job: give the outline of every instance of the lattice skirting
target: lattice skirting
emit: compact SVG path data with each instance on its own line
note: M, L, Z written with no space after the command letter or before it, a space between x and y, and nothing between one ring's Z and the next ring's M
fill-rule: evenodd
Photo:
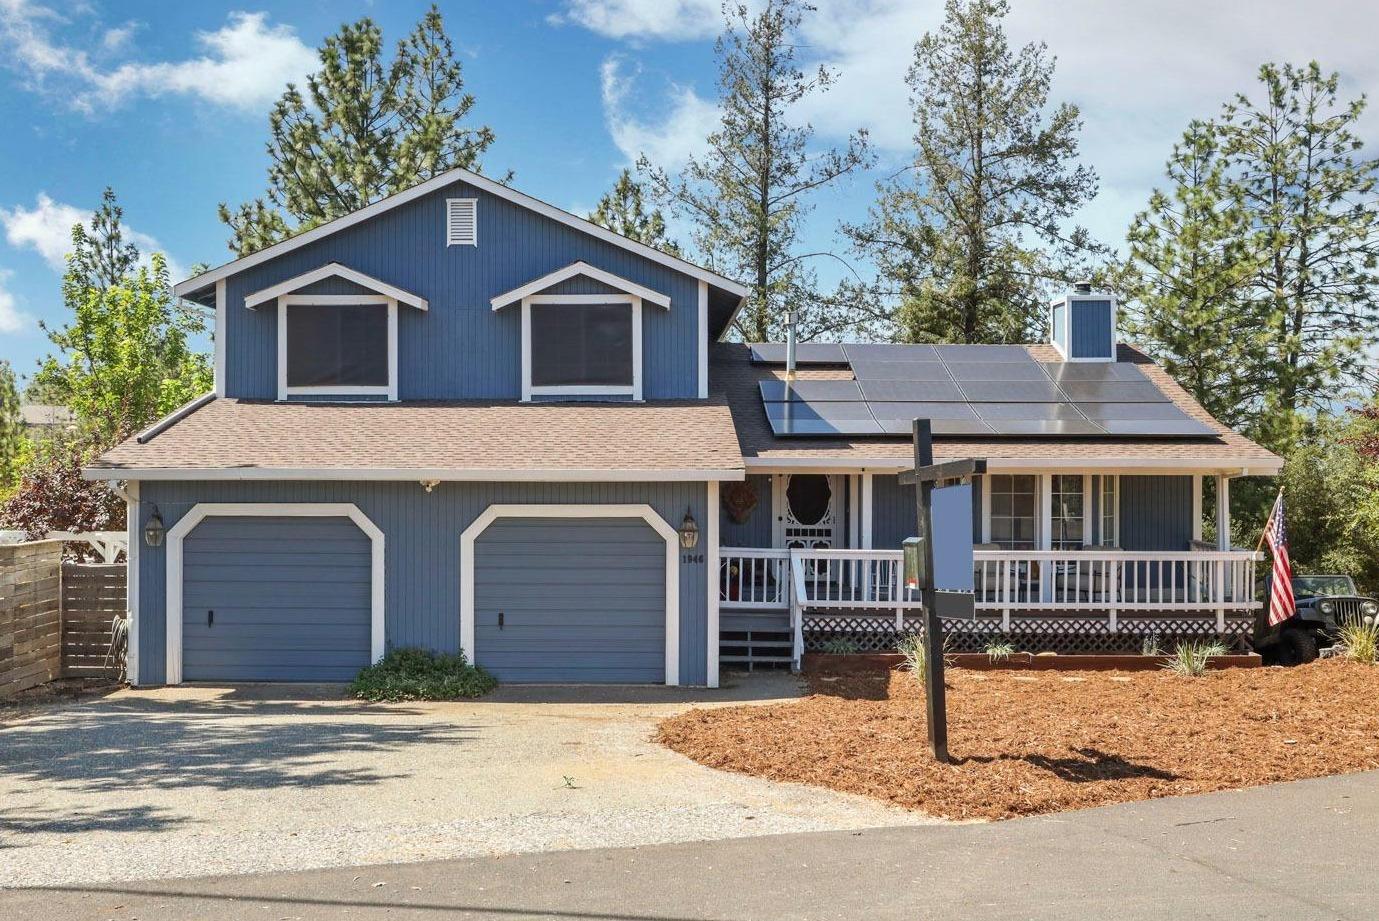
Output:
M1242 649L1254 623L1248 618L1227 618L1225 632L1217 632L1215 617L1166 617L1138 618L1122 616L1114 633L1105 618L1056 617L1020 617L1012 620L1010 632L1002 632L1000 617L979 617L976 621L944 620L948 651L954 652L982 652L992 639L1012 643L1018 652L1053 652L1063 654L1138 654L1152 644L1167 652L1182 640L1218 641L1233 649ZM885 620L872 616L840 614L806 614L804 628L806 650L821 650L832 641L843 641L862 652L894 650L902 635L923 635L922 618L907 615L902 630L897 631L893 617Z

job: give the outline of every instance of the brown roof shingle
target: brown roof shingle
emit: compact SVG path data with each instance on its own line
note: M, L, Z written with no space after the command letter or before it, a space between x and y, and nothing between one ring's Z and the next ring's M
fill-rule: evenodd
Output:
M512 402L296 403L216 399L141 445L131 439L103 454L88 468L94 471L167 470L189 473L230 468L250 476L270 476L276 471L329 470L364 476L370 471L440 472L493 473L493 479L522 478L524 474L589 472L606 471L622 474L644 471L650 476L672 478L676 471L716 471L731 476L744 468L729 409L722 400L632 403L516 403Z
M1147 377L1186 414L1209 425L1219 434L1215 439L1049 438L1044 439L935 437L934 451L937 458L976 457L994 460L1112 460L1127 464L1139 460L1156 465L1180 459L1187 468L1249 464L1270 470L1282 462L1277 456L1219 423L1164 371L1136 349L1121 344L1117 360L1136 363ZM747 345L720 342L711 353L710 379L730 404L743 455L749 460L797 463L811 459L844 461L854 465L862 460L902 463L913 456L909 439L893 437L813 438L776 438L764 414L757 384L761 379L784 379L784 367L752 364ZM853 379L848 367L799 367L798 379ZM1060 358L1050 344L1026 346L1037 361L1056 361Z

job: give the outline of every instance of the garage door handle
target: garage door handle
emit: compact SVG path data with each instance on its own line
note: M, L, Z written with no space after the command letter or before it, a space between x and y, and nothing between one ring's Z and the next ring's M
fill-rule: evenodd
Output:
M207 623L208 627L213 626L214 618L214 610L208 610L207 615Z
M504 612L499 611L498 614L498 626L500 630L504 628L504 618L505 620Z

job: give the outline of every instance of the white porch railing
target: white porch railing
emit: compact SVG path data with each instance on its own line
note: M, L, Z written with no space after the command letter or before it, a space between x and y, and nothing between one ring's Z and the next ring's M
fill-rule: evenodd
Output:
M1137 552L1081 549L1050 551L974 551L975 606L979 612L1000 613L1002 629L1009 631L1013 612L1062 613L1104 613L1114 633L1121 613L1193 613L1215 615L1218 630L1224 631L1227 613L1250 613L1259 608L1255 596L1256 565L1263 555L1248 551ZM796 664L802 654L804 611L848 610L894 617L897 628L903 627L904 614L920 608L918 593L903 587L903 553L898 550L786 550L743 548L721 548L720 604L734 609L789 611Z

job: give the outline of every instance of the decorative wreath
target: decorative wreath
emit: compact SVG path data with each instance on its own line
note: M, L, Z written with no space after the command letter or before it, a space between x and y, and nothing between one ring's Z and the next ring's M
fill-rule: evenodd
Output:
M758 498L755 487L751 483L744 481L738 481L725 484L721 496L722 504L732 521L736 524L745 524L750 517L751 513L758 503Z

